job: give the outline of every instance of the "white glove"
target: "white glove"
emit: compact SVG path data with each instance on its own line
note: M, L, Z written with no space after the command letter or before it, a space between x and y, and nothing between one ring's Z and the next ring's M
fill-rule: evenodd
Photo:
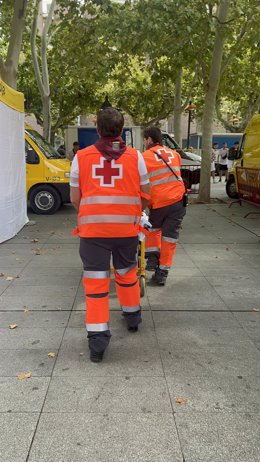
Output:
M140 222L141 227L142 227L148 230L153 227L152 226L150 222L149 223L149 218L147 214L144 212L143 211L142 216Z
M140 226L148 230L153 227L152 226L151 223L150 223L147 215L144 211L143 213L140 222ZM143 241L145 238L145 236L143 232L140 232L138 233L139 241Z

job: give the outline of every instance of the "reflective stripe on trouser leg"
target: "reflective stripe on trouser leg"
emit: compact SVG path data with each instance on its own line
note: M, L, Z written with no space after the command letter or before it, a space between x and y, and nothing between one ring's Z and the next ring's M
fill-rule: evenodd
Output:
M131 269L126 273L124 275L120 274L115 269L115 275L116 289L119 301L121 305L123 312L128 313L132 313L140 311L140 290L138 282L137 273L137 265L135 268Z
M86 301L86 327L89 332L102 332L108 330L109 312L109 292L110 278L93 278L83 277L83 284L85 289Z
M169 241L162 238L161 251L159 263L159 268L164 270L168 270L171 268L175 251L176 247L176 242L169 242ZM169 240L172 238L168 238Z
M149 231L149 233L146 237L145 244L145 252L146 254L151 253L157 253L158 255L160 254L161 244L161 231L160 229L156 229L156 231Z

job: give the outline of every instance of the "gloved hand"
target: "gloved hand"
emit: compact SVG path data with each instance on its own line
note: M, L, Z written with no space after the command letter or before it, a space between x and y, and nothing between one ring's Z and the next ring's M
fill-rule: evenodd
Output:
M140 231L138 235L139 239L139 241L143 241L145 239L145 235L143 231L142 233L142 227L145 230L149 231L150 228L152 228L152 226L146 213L144 212L143 211L142 216L140 222Z
M149 223L149 218L145 211L143 211L140 223L140 226L148 230L150 229L148 228L152 228L152 226L150 222Z

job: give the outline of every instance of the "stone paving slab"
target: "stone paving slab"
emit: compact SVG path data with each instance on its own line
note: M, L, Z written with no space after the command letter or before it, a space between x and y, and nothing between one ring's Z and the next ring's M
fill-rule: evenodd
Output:
M251 311L253 312L245 312L233 313L234 318L242 325L245 329L248 328L254 327L259 329L259 334L260 332L260 311L254 312L256 311ZM260 304L259 302L259 307L257 308L260 308Z
M127 462L131 460L141 462L153 461L160 462L183 462L181 451L173 416L169 414L117 414L107 414L99 415L71 414L45 414L41 416L36 436L34 440L28 462L72 462L92 461L105 462Z
M228 312L207 312L203 311L199 312L185 312L179 311L175 312L169 311L153 311L153 318L156 328L166 328L170 327L170 329L174 330L186 328L189 329L195 328L196 329L204 329L237 328L242 327L241 323L240 323L235 314Z
M20 286L22 285L31 286L33 281L34 286L60 286L64 288L68 285L73 287L77 287L81 281L82 271L75 271L75 269L71 269L69 268L61 270L60 268L51 268L38 268L36 272L35 269L25 269L19 274L19 278L15 282L15 286Z
M171 269L171 273L169 274L169 278L171 279L176 277L184 277L189 279L191 277L200 277L203 275L200 269L195 267L184 267L180 265L176 264L176 260L175 260L173 268Z
M10 296L1 297L0 302L0 311L24 311L25 309L40 311L52 310L57 311L63 311L71 310L74 301L74 297L73 293L70 297L58 297L54 298L51 292L40 297L36 295L31 297L29 289L28 291L29 293L25 294L22 298L19 295L15 296L8 295Z
M176 415L176 421L181 444L186 462L250 462L259 462L260 446L259 434L260 414L240 413L231 414L222 412L214 413L209 412L205 413L194 412L192 413L184 413Z
M49 311L44 311L40 312L34 311L20 311L16 312L0 312L0 324L1 328L8 328L10 324L17 324L19 329L22 327L25 328L45 328L53 328L58 327L65 328L67 324L70 315L70 311L66 312L59 311L55 312Z
M75 286L67 285L66 286L62 285L53 287L53 286L44 285L36 286L38 285L28 287L23 285L16 285L14 281L13 284L7 288L2 297L3 299L5 298L18 296L23 299L29 292L31 297L36 297L39 299L46 297L44 296L55 298L58 300L62 300L64 298L69 298L73 299L75 296L75 292L77 289L78 285Z
M227 308L220 296L216 291L204 277L199 277L191 278L187 281L186 277L177 276L174 278L170 278L165 287L154 286L151 281L148 284L147 289L148 299L152 309L183 310L210 310L226 310Z
M48 353L52 350L33 349L29 349L9 350L5 349L0 351L0 377L15 377L22 373L30 373L34 376L43 377L50 377L55 363L54 359L48 357Z
M174 376L181 373L199 377L203 377L211 375L218 375L227 377L240 375L245 376L260 376L260 357L259 352L250 340L232 345L210 345L204 348L194 347L183 349L174 343L169 345L169 339L161 338L159 344L164 371L167 376Z
M57 267L61 270L64 268L71 268L82 269L82 263L80 258L78 254L79 253L75 251L75 252L69 259L67 256L65 252L61 255L57 256L53 255L49 255L43 254L38 256L38 259L34 258L32 259L28 265L28 268L31 268L37 270L38 266L45 267Z
M223 280L223 273L229 277L245 277L255 276L256 274L255 268L253 268L251 264L248 263L243 260L239 264L235 264L231 265L230 263L222 265L222 263L217 260L211 264L199 264L199 269L204 276L211 277L220 276Z
M59 348L64 331L64 328L53 328L49 327L33 328L29 328L17 327L16 329L0 328L0 350L5 349L8 344L8 350L29 349L49 349L49 351L57 350Z
M243 343L248 343L249 339L249 336L246 331L239 327L237 328L228 328L222 327L218 328L214 327L198 328L182 328L180 327L176 328L171 324L169 322L169 327L165 328L156 327L156 335L159 341L164 338L169 338L169 344L173 349L175 344L179 348L191 349L212 347L220 345L235 345Z
M169 398L167 385L164 377L131 377L127 376L123 377L91 377L53 377L42 412L54 413L56 412L97 414L114 413L172 413L171 403Z
M201 377L185 376L180 373L173 377L167 377L167 383L172 402L173 410L178 414L194 412L219 412L223 411L233 413L233 412L242 413L260 413L260 377L244 377L239 375L234 377L218 376L219 375ZM179 397L185 400L185 404L181 405L176 402Z
M2 269L3 268L8 267L12 268L13 267L17 267L22 268L29 264L33 258L34 257L27 254L22 255L24 256L19 256L19 257L14 255L2 256L1 254L1 258L0 271L3 272Z
M1 430L0 447L0 460L4 462L25 462L36 427L38 419L38 413L32 413L20 414L0 413L0 426Z
M0 377L0 413L20 413L41 412L42 407L49 383L50 378L40 377L32 377L26 380L19 380L15 377Z
M219 295L229 309L234 310L238 310L251 311L259 306L260 296L260 285L257 279L253 277L242 280L239 277L237 280L228 278L214 277L206 277L208 281Z

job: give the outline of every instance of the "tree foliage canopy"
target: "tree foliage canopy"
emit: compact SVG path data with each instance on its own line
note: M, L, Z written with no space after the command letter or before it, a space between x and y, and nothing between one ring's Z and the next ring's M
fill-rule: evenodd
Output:
M217 114L227 125L226 112L237 114L241 120L241 130L252 112L259 110L259 40L260 8L258 0L230 0L230 10L226 24L218 24L217 13L218 1L184 0L136 0L119 3L108 0L57 0L57 7L50 31L47 54L51 97L52 127L54 131L72 122L79 114L97 111L107 92L112 103L131 114L135 123L142 124L159 121L173 111L177 103L175 90L181 78L181 97L182 111L190 97L198 104L198 117L203 115L204 96L207 89L216 27L221 27L225 36L225 43L220 84L217 99ZM36 114L38 120L42 121L42 105L33 70L30 46L30 34L33 16L33 0L28 0L27 17L18 72L18 88L25 92L28 111ZM10 25L14 3L10 0L0 0L0 57L6 59L10 38Z

